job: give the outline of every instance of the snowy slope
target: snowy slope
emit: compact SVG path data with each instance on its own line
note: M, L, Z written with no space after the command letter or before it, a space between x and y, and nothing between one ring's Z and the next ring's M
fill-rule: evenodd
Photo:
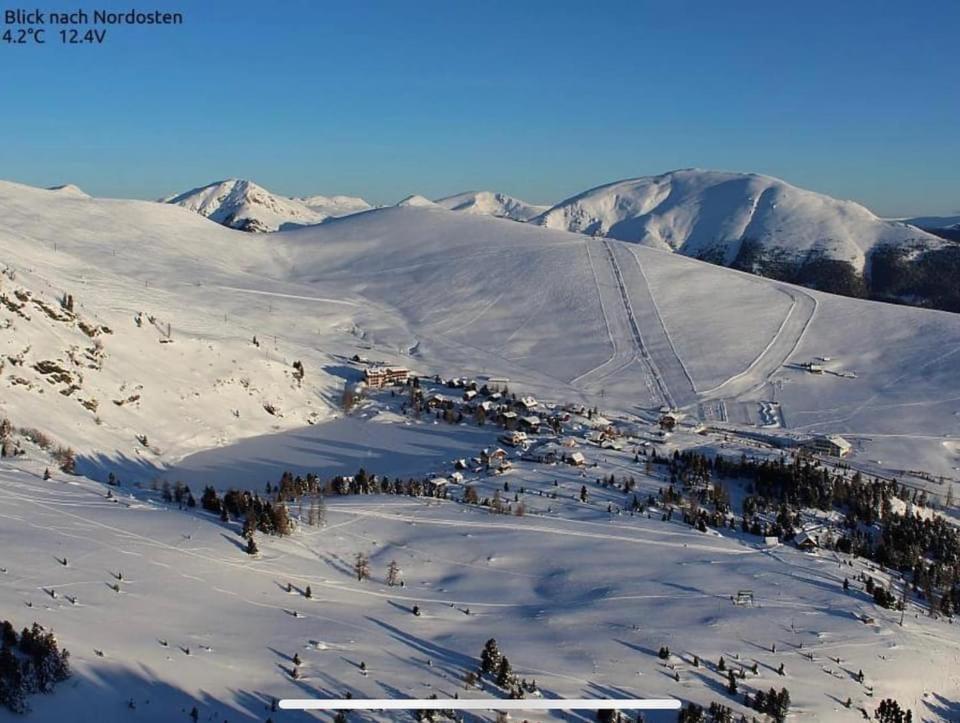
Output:
M952 475L958 462L948 440L960 436L960 417L952 406L959 375L952 358L960 343L960 316L832 297L651 249L477 215L449 213L434 204L376 210L266 237L225 230L174 206L130 201L103 201L2 184L0 242L17 281L4 280L4 294L25 290L54 308L63 292L74 294L80 316L113 329L101 339L107 355L102 370L85 372L83 390L69 396L36 392L50 387L32 365L49 359L69 363L72 346L82 351L93 344L76 326L33 312L29 321L4 311L13 326L0 332L5 354L16 357L28 347L24 373L8 365L2 377L5 392L0 410L21 425L42 427L59 418L48 432L83 451L92 460L121 457L161 466L188 454L246 437L295 428L333 414L343 385L358 374L336 361L358 352L429 372L504 375L544 398L593 401L624 409L655 409L665 403L694 410L703 402L743 405L782 394L784 423L815 432L840 431L871 436L858 453L865 457L895 435L912 440L896 452L904 467ZM797 366L820 354L837 357L856 377L812 376ZM117 406L122 391L141 384L145 390L137 407ZM300 358L308 370L303 386L294 383L291 364ZM94 414L77 401L94 397L100 402ZM883 405L902 410L896 415L870 414ZM159 344L168 322L175 343ZM158 322L135 326L138 311ZM896 347L879 349L877 339L896 339ZM158 454L135 441L145 433ZM34 385L13 384L17 375Z
M664 522L655 507L650 515L609 515L606 505L623 503L622 492L597 486L569 467L541 467L520 462L504 476L471 481L487 496L506 482L514 489L524 488L525 516L499 515L453 502L396 496L327 497L325 527L304 526L290 538L257 537L261 552L254 559L243 552L239 521L222 523L216 515L163 503L156 493L115 489L58 474L43 482L43 462L30 458L0 460L0 500L3 504L0 608L17 623L38 622L53 629L70 653L74 676L51 695L30 697L34 719L98 723L185 720L194 705L204 721L316 720L305 714L270 712L271 700L286 697L466 697L462 678L476 666L484 641L495 637L517 675L536 682L545 697L674 697L706 704L715 699L745 713L742 696L726 693L726 673L716 668L722 655L728 668L757 667L740 681L740 692L788 686L795 720L860 720L859 706L873 710L880 698L894 697L928 720L951 720L960 690L954 673L959 641L955 625L928 617L912 603L901 628L898 613L876 607L855 580L861 572L886 582L886 574L859 559L833 553L807 554L785 545L769 548L733 530L699 532L678 520ZM625 454L589 452L599 475L635 475L640 495L654 494L666 479L648 475ZM446 448L450 434L428 422L415 425L434 448ZM350 569L356 553L369 555L372 578L359 582ZM397 561L405 586L389 587L384 579L389 561ZM729 601L738 590L754 590L756 606L738 608ZM370 713L352 720L413 720L407 716ZM523 713L528 721L571 719L558 711L554 716ZM502 697L489 683L469 697ZM676 713L647 716L649 723L673 723ZM669 662L658 660L656 650L666 644L674 654ZM586 481L591 499L580 503L577 490ZM294 654L300 660L298 680L292 677ZM854 581L850 593L842 590L844 576ZM493 721L492 712L471 720Z
M345 215L369 209L370 205L360 198L345 196L314 196L303 198L288 198L277 195L250 181L238 179L231 179L214 183L163 199L164 202L181 206L229 227L247 231L268 232L291 226L300 226L320 223L327 218Z
M439 199L435 202L448 210L462 211L468 213L507 218L517 221L529 221L545 212L550 207L534 205L502 193L486 191L470 191Z
M781 251L793 258L802 259L814 252L849 263L862 272L871 249L883 244L940 246L939 238L897 222L883 221L861 205L801 189L778 179L761 175L688 169L670 172L662 175L625 180L595 188L556 205L534 221L543 226L635 242L729 265L735 262L745 239L758 243L763 249Z
M593 477L635 475L641 499L667 485L667 478L633 461L633 449L616 452L580 443L593 467L586 470L521 462L500 477L469 476L485 497L507 484L526 504L525 516L499 515L450 501L374 496L329 499L326 528L304 528L283 540L258 535L259 557L244 554L239 522L165 503L150 488L154 479L262 490L285 470L315 471L324 479L359 468L401 477L451 471L451 461L496 444L496 429L401 416L388 390L347 416L337 408L341 389L361 375L353 354L447 376L506 376L513 390L547 401L588 403L656 438L647 420L665 402L734 430L757 431L758 410L777 409L783 434L844 432L856 445L848 462L898 476L911 468L955 477L960 460L960 315L834 297L641 246L412 203L264 236L224 229L176 205L94 199L0 182L0 415L77 449L81 470L100 480L116 471L121 488L60 474L43 451L27 443L24 456L0 460L0 609L20 627L36 620L52 628L72 654L75 676L51 695L31 697L36 721L185 721L196 704L200 720L314 720L269 711L275 697L465 695L462 680L488 638L496 637L519 676L535 679L547 696L675 696L705 704L718 699L746 713L715 666L720 656L759 667L741 682L741 691L788 686L796 720L857 720L882 697L895 697L925 720L948 720L957 713L957 626L927 617L911 604L904 627L858 588L843 592L843 577L887 575L848 557L763 547L735 530L701 533L677 520L606 512L625 503L623 492L594 484ZM669 444L746 450L722 434L700 435L692 429ZM370 555L373 579L358 583L350 567L358 551ZM404 588L385 585L386 565L395 558L403 570ZM734 607L729 598L742 588L756 590L757 607ZM829 356L824 375L808 374L799 364ZM669 667L655 656L661 644L675 652ZM303 383L293 378L293 360L305 364ZM294 653L302 659L300 680L291 677ZM60 305L65 293L74 296L73 312ZM854 679L861 668L872 691ZM372 713L351 720L391 720Z

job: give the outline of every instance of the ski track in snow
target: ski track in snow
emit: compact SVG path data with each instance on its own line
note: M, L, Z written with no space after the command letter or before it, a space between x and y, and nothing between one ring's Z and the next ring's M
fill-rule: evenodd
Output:
M684 407L697 401L697 390L693 379L678 352L670 335L647 279L642 263L635 249L624 244L619 244L610 249L610 242L606 242L612 253L628 254L630 258L627 270L630 282L625 288L631 300L631 310L639 309L639 315L634 319L639 326L644 347L652 359L653 368L657 370L663 379L664 387L669 390L674 406ZM618 264L621 272L624 268Z
M591 258L591 268L601 301L601 308L606 321L608 334L614 346L614 353L608 360L571 381L582 389L594 388L619 375L634 364L638 367L640 375L650 392L650 399L655 405L670 401L670 395L645 349L618 265L608 243L605 239L602 243L606 254L606 262L598 268ZM611 294L616 298L603 300L604 293Z
M626 312L631 338L635 348L635 357L647 369L661 400L672 408L676 406L672 396L656 365L644 343L628 291L625 284L622 271L610 242L604 239L603 243L614 277L620 296L623 307Z
M734 399L745 397L763 388L798 349L815 316L818 306L818 301L814 296L794 287L777 286L778 290L790 296L793 300L781 324L771 340L746 369L709 390L703 392L701 398L705 400Z
M227 286L216 286L215 288L223 290L256 295L288 299L309 301L359 307L363 305L356 302L338 299L300 295L262 290Z

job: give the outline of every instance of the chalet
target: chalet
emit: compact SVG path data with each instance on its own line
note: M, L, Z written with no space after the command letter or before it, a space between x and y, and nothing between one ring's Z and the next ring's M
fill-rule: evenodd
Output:
M839 458L844 457L852 451L852 444L840 435L826 435L815 437L806 443L805 447L813 452Z
M516 412L510 411L506 411L499 415L499 423L508 429L512 429L516 428L519 416Z
M456 470L463 470L469 468L465 459L459 459L455 462L454 466Z
M450 475L451 481L457 484L462 484L464 480L463 474L459 472L455 472Z
M401 367L373 367L364 370L364 380L368 386L375 388L381 388L389 384L404 383L409 379L409 370Z
M505 444L516 447L524 445L528 441L526 433L521 431L510 431L500 435L499 440Z
M534 397L530 396L525 396L516 401L516 405L519 407L528 411L535 409L538 405L537 401Z
M535 416L524 416L519 418L519 426L521 430L532 433L538 433L540 428L541 421L539 417Z
M817 363L809 362L804 362L800 364L801 368L810 373L817 374L819 375L824 373L824 369L822 365Z
M794 540L797 547L802 550L810 552L818 548L819 544L816 539L809 532L800 532Z
M438 394L432 394L426 398L425 403L428 408L441 408L444 404L444 397Z
M586 460L582 452L577 451L572 453L567 456L565 461L569 464L575 466L583 466L586 464Z
M492 465L500 463L506 460L507 455L506 451L501 448L492 451L485 449L481 452L480 459L480 463L486 465Z
M471 389L467 389L463 395L463 400L467 402L471 402L479 393L475 390Z

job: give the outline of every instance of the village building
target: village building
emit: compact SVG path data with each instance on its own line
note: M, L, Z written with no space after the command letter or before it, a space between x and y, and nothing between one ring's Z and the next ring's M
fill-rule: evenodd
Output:
M808 449L813 452L839 458L844 457L852 451L852 444L840 435L826 435L815 437L804 445Z
M524 445L528 440L526 433L521 431L509 431L499 436L499 440L505 444L516 447Z
M794 541L797 547L802 550L810 552L818 548L819 544L814 536L807 532L801 532L796 537Z
M533 416L524 416L519 418L519 426L521 430L530 433L538 433L540 428L541 421L539 417Z
M586 460L582 452L578 451L571 453L567 456L565 461L569 464L575 466L583 466L586 464Z
M481 465L492 466L501 463L506 460L507 455L506 451L501 448L492 451L488 449L481 450L479 461Z
M368 386L375 388L381 388L389 384L405 383L409 378L409 370L401 367L372 367L364 370L364 380Z

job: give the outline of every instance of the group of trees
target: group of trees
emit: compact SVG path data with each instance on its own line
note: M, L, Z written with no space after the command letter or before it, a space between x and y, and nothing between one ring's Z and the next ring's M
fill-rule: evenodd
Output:
M501 652L495 639L491 638L485 644L480 656L480 665L479 674L470 670L465 677L465 683L468 688L477 684L484 675L492 678L496 685L507 693L511 699L523 699L528 693L535 693L538 689L536 682L518 678L514 673L507 657Z
M778 723L783 723L786 719L790 705L790 696L787 689L783 688L779 691L773 688L767 692L761 691L757 691L752 697L747 693L746 704L761 713L765 713Z
M678 723L733 723L735 719L734 714L731 708L723 704L713 701L707 709L693 702L689 703L681 709L678 715ZM741 716L739 720L746 721L745 717Z
M868 479L858 471L847 477L799 454L791 462L782 456L777 460L766 459L711 457L695 452L676 452L672 458L652 457L651 462L667 466L673 484L729 478L747 480L750 494L744 501L741 529L752 534L792 539L800 525L799 510L805 507L823 510L839 509L845 513L842 532L835 541L826 540L839 551L859 555L907 575L914 591L927 602L932 612L952 615L960 605L960 531L944 517L902 513L898 511L905 503L924 508L928 501L924 492L910 489L894 480ZM734 523L722 502L714 501L712 513L685 513L685 519L692 524L718 527ZM882 606L891 607L895 604L890 592L878 587L879 592L868 590ZM682 495L672 486L660 495L667 504L681 501ZM774 521L761 520L759 514L769 516L776 512Z
M25 713L30 709L26 699L29 694L41 692L46 693L52 691L56 683L66 680L70 675L69 652L60 648L54 635L35 622L31 628L26 628L18 635L12 623L4 619L0 625L0 704L15 713Z
M255 531L273 535L283 536L291 534L296 527L290 517L286 503L281 501L271 502L263 499L255 493L233 489L228 490L221 498L213 487L207 486L201 498L201 508L218 515L225 521L232 519L244 519L243 537L250 539Z

